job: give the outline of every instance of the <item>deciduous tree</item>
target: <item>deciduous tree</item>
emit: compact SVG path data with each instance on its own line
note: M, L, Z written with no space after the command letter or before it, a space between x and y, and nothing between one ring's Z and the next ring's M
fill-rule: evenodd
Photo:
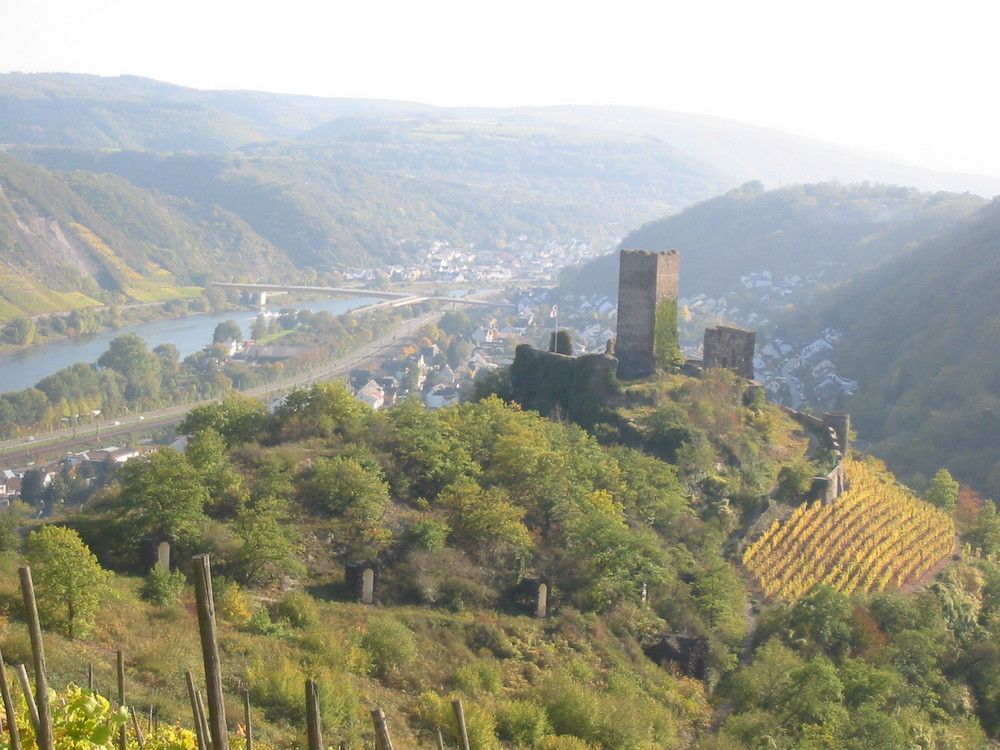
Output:
M71 639L91 626L107 587L111 574L103 569L96 558L74 530L56 526L46 526L30 534L26 543L26 559L32 570L40 616L51 626L59 629Z

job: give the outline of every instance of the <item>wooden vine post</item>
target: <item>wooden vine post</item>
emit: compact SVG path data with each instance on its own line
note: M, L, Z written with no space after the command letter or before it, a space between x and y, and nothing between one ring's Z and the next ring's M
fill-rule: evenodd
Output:
M38 713L38 722L36 742L39 750L55 750L52 730L51 713L48 698L48 691L42 633L36 604L30 567L22 565L19 569L20 580L28 622L35 672L35 701Z
M214 602L209 555L195 556L193 561L195 589L200 633L205 670L211 744L213 750L229 750L226 716L222 683L221 665L217 640Z
M0 692L2 692L2 697L10 740L10 750L21 750L21 746L19 732L16 719L16 713L4 662L2 652L0 652Z
M381 708L376 708L371 710L376 736L376 746L378 750L394 750L388 729L384 713Z
M470 750L470 747L465 718L463 705L460 699L452 700L452 705L458 730L458 737L460 744L460 750Z
M119 649L116 653L118 703L120 707L125 707L125 679L124 658L123 651ZM125 724L123 723L119 730L118 742L119 750L127 750L128 746L127 731Z
M245 738L245 750L253 750L253 730L249 689L244 689L243 693L244 701Z
M29 711L29 719L34 730L37 736L38 731L39 717L36 703L32 698L32 689L27 671L25 665L22 663L16 667L24 698Z
M209 750L209 746L205 729L204 717L201 708L198 694L194 684L192 673L187 670L186 675L187 685L197 740L199 750Z
M315 681L307 679L305 683L308 746L310 750L323 750L323 745L318 688Z

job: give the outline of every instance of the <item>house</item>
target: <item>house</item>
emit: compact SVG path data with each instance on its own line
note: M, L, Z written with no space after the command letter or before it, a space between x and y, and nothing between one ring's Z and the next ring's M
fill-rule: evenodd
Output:
M12 498L19 496L21 488L21 484L23 475L8 469L0 472L0 505L6 507Z
M383 406L389 406L395 404L397 400L401 386L399 382L395 377L389 376L382 376L373 378L377 384L381 387L383 394Z
M454 386L440 384L432 388L424 394L425 405L430 409L436 409L453 404L458 403L460 394L459 389Z
M104 448L85 452L78 455L85 461L97 464L113 465L126 463L127 461L140 455L139 451L133 449L111 446Z
M500 332L494 327L491 326L487 328L480 327L470 335L474 345L478 346L487 343L492 343L500 338Z
M358 389L355 396L358 400L368 404L374 411L382 408L385 403L385 394L381 386L374 380L369 380L362 388Z
M825 338L820 337L802 349L802 358L807 359L812 357L819 353L827 351L833 350L834 346Z

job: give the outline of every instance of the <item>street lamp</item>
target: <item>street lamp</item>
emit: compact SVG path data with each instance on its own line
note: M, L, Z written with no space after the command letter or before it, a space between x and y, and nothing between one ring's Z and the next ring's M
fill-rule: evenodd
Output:
M72 425L72 434L73 438L77 438L77 421L80 415L76 413L76 415L64 417L59 421L65 422Z
M97 427L96 434L96 438L98 443L98 447L100 447L100 421L101 409L95 409L91 411L91 414L95 416Z

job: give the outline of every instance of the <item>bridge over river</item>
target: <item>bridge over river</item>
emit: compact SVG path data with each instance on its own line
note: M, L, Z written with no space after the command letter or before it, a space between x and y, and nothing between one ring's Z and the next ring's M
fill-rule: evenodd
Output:
M259 295L259 304L265 304L269 293L302 293L375 297L386 301L372 307L385 305L394 306L413 304L429 300L447 302L458 304L498 307L516 307L512 304L480 299L497 292L486 292L464 297L445 296L415 292L397 292L356 287L333 287L258 283L213 282L213 286L236 289L253 293Z

